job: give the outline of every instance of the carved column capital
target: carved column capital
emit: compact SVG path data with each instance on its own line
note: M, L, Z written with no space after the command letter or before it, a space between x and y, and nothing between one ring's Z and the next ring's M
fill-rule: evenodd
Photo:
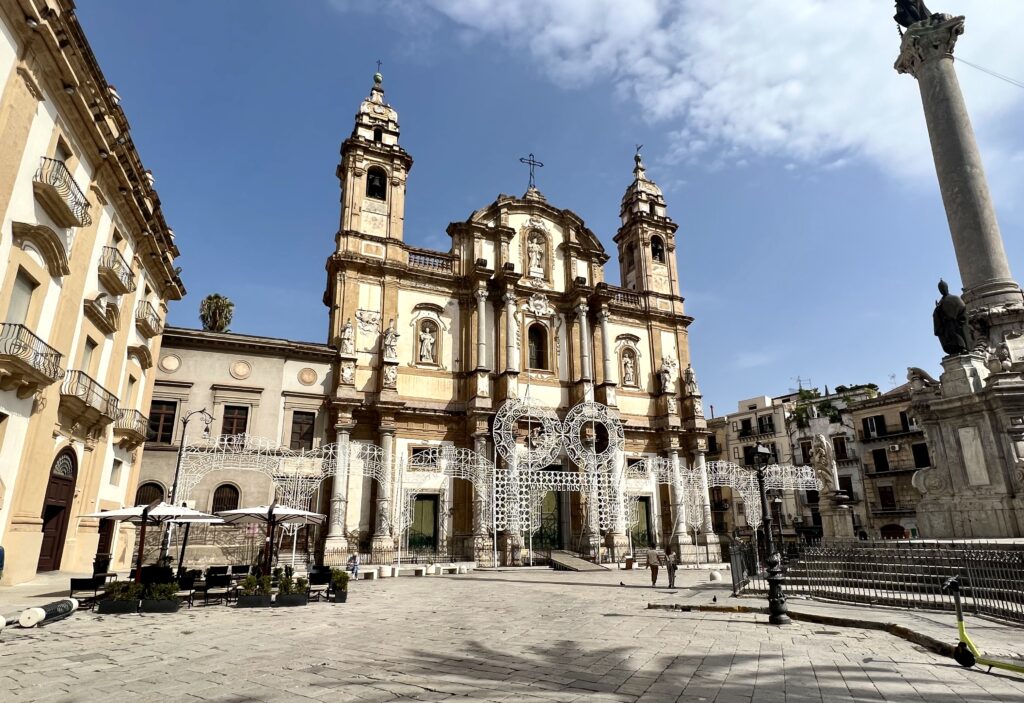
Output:
M585 303L582 302L574 307L576 313L581 316L585 316L589 310L589 306Z
M475 291L474 295L478 303L481 304L487 300L488 296L488 291L484 288L479 288Z
M957 39L964 33L965 17L941 13L937 13L928 19L911 25L904 34L899 57L893 66L899 74L908 73L917 77L917 71L922 64L928 61L952 56Z
M596 317L598 321L601 325L605 325L610 321L611 313L609 310L603 308L596 313Z

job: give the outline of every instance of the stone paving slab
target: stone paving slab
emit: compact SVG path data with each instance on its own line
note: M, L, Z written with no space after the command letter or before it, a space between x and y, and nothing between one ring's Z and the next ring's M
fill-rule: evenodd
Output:
M1024 678L962 669L953 662L881 631L798 622L783 628L768 626L760 613L674 612L646 608L649 602L684 602L713 595L703 589L651 589L647 571L584 573L509 570L446 578L403 578L353 584L347 604L314 603L305 608L244 610L218 605L161 615L98 616L88 611L34 630L7 629L0 636L0 667L5 701L88 702L118 700L175 702L460 700L529 703L700 701L790 703L801 701L1024 701ZM707 575L693 572L693 587Z

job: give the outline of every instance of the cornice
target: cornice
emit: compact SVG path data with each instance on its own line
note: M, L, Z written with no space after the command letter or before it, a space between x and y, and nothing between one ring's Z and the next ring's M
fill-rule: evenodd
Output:
M215 350L232 351L330 363L336 357L336 350L328 345L308 342L298 342L284 339L227 333L213 332L188 328L168 327L163 332L161 350L166 351L176 349Z

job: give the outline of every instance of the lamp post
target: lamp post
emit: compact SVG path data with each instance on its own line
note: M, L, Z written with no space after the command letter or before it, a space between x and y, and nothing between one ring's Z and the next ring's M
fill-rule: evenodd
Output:
M204 408L199 410L195 410L186 414L181 418L182 430L179 442L175 471L171 488L169 501L170 505L176 505L183 454L188 424L193 417L199 415L206 427L207 433L214 417ZM160 550L160 562L166 560L169 549L170 537L170 528L166 528L163 533Z
M771 450L760 443L755 448L755 466L761 502L767 558L768 574L769 623L777 625L789 624L791 621L786 610L786 599L782 589L782 578L781 559L775 548L771 527L772 517L769 507L765 482L765 474L772 455Z

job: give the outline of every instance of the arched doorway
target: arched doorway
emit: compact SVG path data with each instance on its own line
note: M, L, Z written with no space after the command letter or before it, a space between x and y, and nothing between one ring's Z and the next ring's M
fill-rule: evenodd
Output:
M75 453L70 449L65 449L58 454L52 465L42 510L42 540L37 568L38 571L51 571L59 569L67 531L77 474L77 462Z
M905 529L901 525L895 524L888 524L881 527L880 532L881 537L883 540L904 539L907 537Z

